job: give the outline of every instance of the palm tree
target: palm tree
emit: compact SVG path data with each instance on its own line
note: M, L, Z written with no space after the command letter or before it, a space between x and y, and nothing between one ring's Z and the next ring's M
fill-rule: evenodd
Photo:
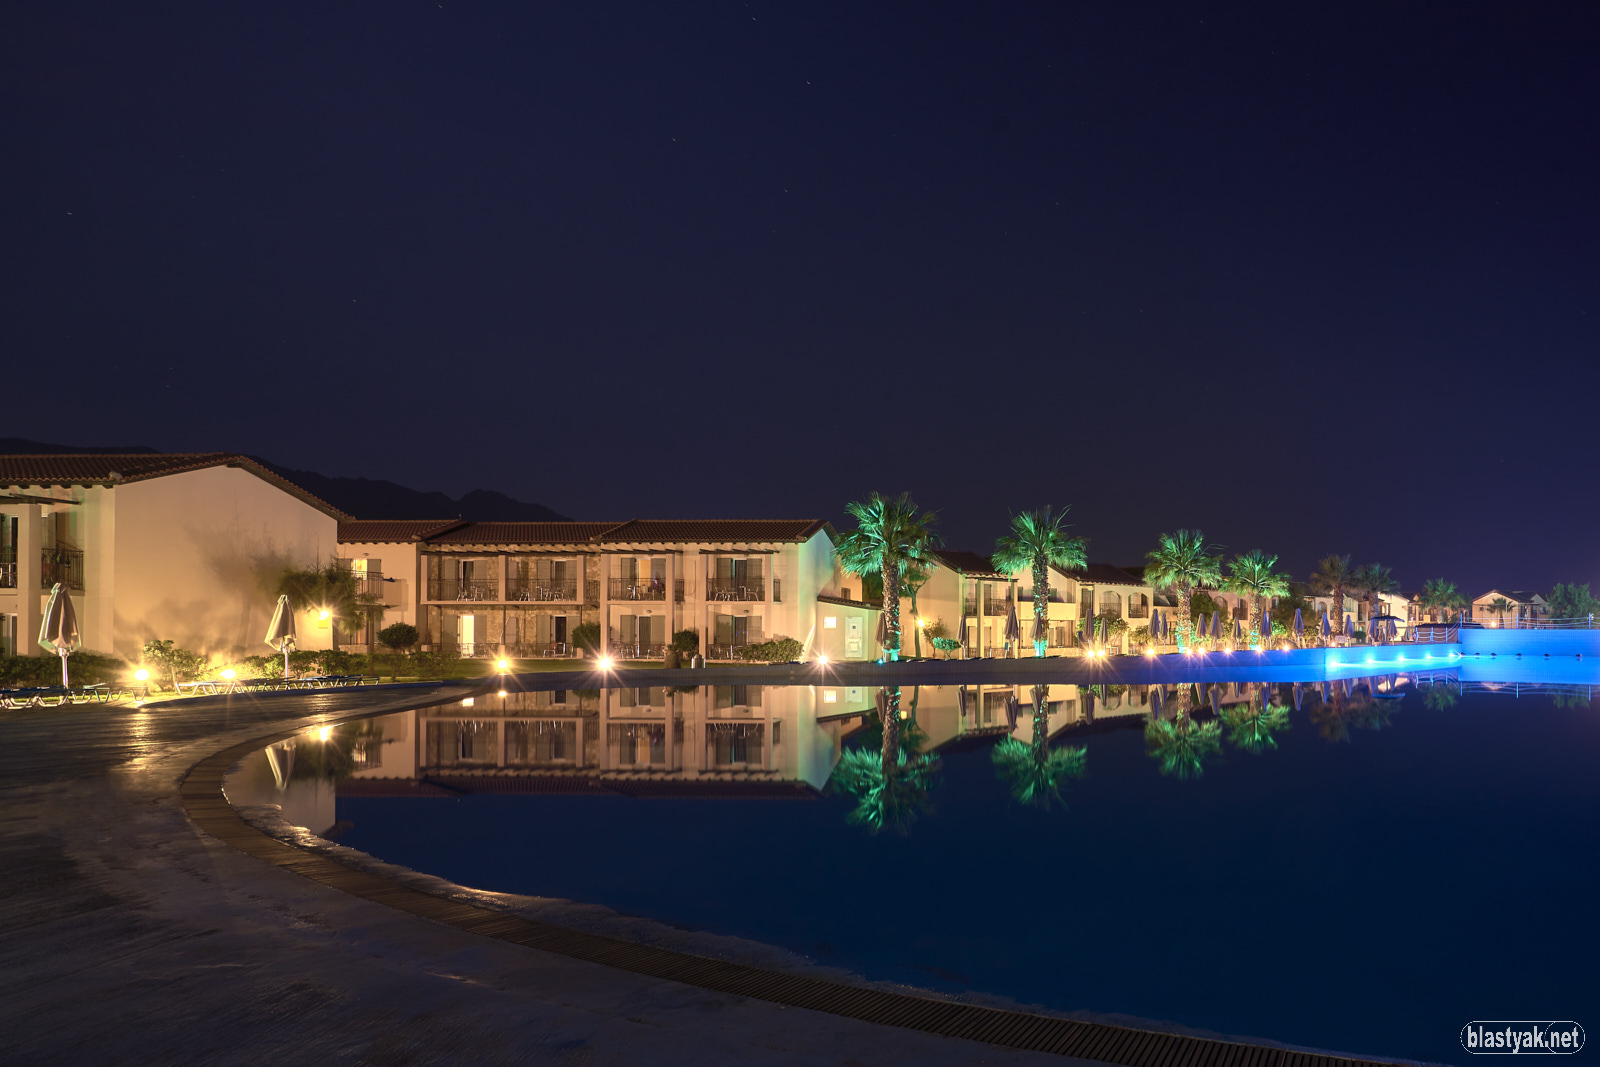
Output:
M1373 563L1356 569L1351 583L1363 592L1369 606L1369 620L1380 613L1382 594L1395 592L1399 585L1392 576L1391 569L1378 563Z
M1503 621L1505 614L1511 611L1513 606L1504 596L1496 597L1488 606L1488 610L1492 612L1498 617L1499 623L1499 627L1503 629Z
M1237 556L1229 565L1230 574L1225 584L1227 590L1250 598L1251 614L1249 623L1252 634L1258 634L1269 598L1285 596L1290 592L1288 575L1278 574L1273 570L1279 557L1267 555L1259 549Z
M1310 583L1313 591L1329 595L1331 600L1330 623L1336 632L1342 628L1344 620L1344 599L1346 586L1353 583L1354 572L1351 565L1351 555L1331 555L1320 560L1311 576Z
M1144 577L1154 589L1175 588L1179 595L1178 641L1187 647L1191 625L1190 602L1192 593L1199 588L1219 586L1222 582L1220 557L1212 555L1201 531L1180 529L1174 534L1160 534L1158 548L1148 554Z
M1044 656L1048 641L1049 566L1053 564L1065 568L1080 568L1086 565L1085 540L1066 535L1063 525L1067 507L1058 512L1047 506L1041 509L1016 515L1011 519L1011 533L997 540L993 561L999 570L1011 576L1030 566L1033 572L1034 644L1037 657Z
M1443 613L1447 622L1449 612L1463 607L1466 602L1453 583L1441 578L1425 581L1420 599L1422 607L1429 611L1432 621L1438 621L1438 614Z
M883 579L882 606L886 626L885 651L897 660L901 644L900 601L901 586L908 569L931 566L935 562L931 552L941 542L932 527L937 518L934 512L920 512L907 492L889 500L872 491L865 502L850 502L845 508L858 522L857 529L843 536L836 547L841 564L850 571L863 576L876 575Z
M1086 748L1079 746L1051 750L1049 745L1048 702L1048 686L1033 687L1034 717L1031 744L1026 745L1008 736L991 750L991 758L999 775L1010 783L1013 798L1024 804L1035 804L1048 810L1053 802L1061 802L1061 786L1066 778L1082 776L1086 763Z

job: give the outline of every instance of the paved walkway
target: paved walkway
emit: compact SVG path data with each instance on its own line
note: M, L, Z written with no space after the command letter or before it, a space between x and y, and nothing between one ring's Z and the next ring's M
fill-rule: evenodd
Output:
M254 859L196 830L179 806L177 783L202 756L278 728L310 726L331 716L409 707L451 695L449 686L203 698L140 709L94 706L0 712L0 1049L0 1063L366 1063L777 1064L1056 1064L1082 1062L891 1027L711 991L480 937L339 892Z

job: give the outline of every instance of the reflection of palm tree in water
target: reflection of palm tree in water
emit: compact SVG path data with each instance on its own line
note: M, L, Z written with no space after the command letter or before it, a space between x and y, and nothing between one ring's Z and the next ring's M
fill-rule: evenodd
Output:
M994 746L991 757L999 775L1010 784L1012 796L1023 804L1035 804L1048 810L1053 802L1062 802L1061 787L1066 778L1082 776L1086 763L1086 748L1079 746L1051 750L1049 743L1049 715L1048 686L1033 686L1032 696L1034 712L1031 744L1025 745L1011 736Z
M1266 685L1252 685L1248 704L1230 706L1222 711L1221 718L1228 730L1227 739L1234 747L1258 755L1267 748L1277 748L1274 734L1289 727L1289 714L1286 708L1270 703L1270 691Z
M900 687L887 687L883 690L877 727L882 731L882 745L845 750L830 779L830 786L856 799L857 805L846 821L866 826L873 834L887 827L904 832L926 806L937 779L939 756L920 755L918 751L927 738L914 719L917 694L912 697L913 716L902 725L899 720ZM872 742L870 733L863 739Z
M1178 707L1175 715L1171 720L1152 718L1145 725L1146 753L1158 762L1160 773L1186 780L1203 775L1203 760L1219 753L1222 727L1217 721L1196 722L1190 713L1197 698L1191 695L1191 685L1184 685L1179 688Z
M1311 690L1310 721L1318 727L1319 736L1330 742L1340 743L1349 741L1350 729L1381 730L1391 724L1390 701L1373 699L1370 688L1356 688L1347 694L1342 685L1323 683L1330 691L1325 698L1320 690Z

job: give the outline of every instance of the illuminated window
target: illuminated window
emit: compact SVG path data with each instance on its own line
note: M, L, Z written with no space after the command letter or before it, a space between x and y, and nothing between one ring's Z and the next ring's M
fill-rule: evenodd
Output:
M833 629L837 628L837 617L825 617L823 625L825 629Z
M829 689L823 691L823 702L828 704L837 703L838 697L837 691Z

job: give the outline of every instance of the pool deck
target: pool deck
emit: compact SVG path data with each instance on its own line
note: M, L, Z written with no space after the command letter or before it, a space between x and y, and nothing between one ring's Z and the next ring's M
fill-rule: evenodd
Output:
M346 717L406 709L467 694L473 687L443 684L197 698L144 708L88 705L0 712L0 869L7 881L0 916L0 1061L37 1063L130 1062L482 1063L622 1063L1059 1064L1075 1058L1004 1045L1067 1048L1101 1062L1168 1067L1316 1067L1341 1061L1294 1052L948 1003L631 946L452 903L357 872L244 827L217 798L228 749ZM640 671L618 681L661 684L661 671ZM525 676L529 688L559 685L563 675ZM728 675L759 684L761 671L744 668ZM997 1045L946 1034L983 1034ZM866 1021L893 1016L905 1026Z

